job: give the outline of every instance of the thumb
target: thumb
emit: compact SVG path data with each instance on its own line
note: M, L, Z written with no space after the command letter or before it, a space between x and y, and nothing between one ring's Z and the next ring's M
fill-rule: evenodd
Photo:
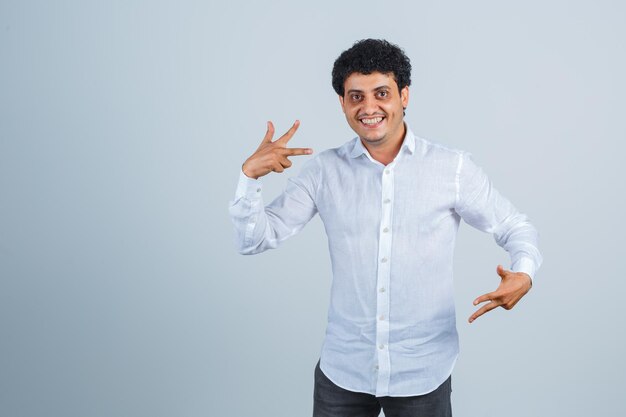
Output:
M267 130L265 135L262 141L260 146L261 146L266 143L271 143L274 133L274 127L272 122L271 121L267 121Z
M498 275L502 278L506 278L506 274L507 275L509 271L505 270L502 265L498 265L496 271Z

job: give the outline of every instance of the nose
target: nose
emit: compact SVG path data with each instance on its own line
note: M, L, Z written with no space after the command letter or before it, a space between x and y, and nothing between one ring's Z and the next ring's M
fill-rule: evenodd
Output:
M366 115L371 115L377 112L378 110L378 105L374 96L368 95L366 95L363 100L363 105L362 109L363 113L368 114Z

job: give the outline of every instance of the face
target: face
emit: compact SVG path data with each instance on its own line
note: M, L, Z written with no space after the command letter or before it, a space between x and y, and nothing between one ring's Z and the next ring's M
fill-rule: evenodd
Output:
M406 86L400 92L393 75L376 72L370 74L353 73L344 82L344 96L340 98L342 109L350 126L359 136L365 144L377 147L389 143L400 142L404 134L403 115L404 108L408 105L409 92Z

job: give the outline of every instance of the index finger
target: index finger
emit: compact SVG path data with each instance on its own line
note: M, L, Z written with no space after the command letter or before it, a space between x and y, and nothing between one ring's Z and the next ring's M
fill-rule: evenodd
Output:
M283 145L287 143L295 133L300 125L300 121L296 120L290 129L283 135L278 139L275 142Z
M483 302L492 300L498 296L499 295L495 292L491 292L480 296L474 300L473 304L476 305L477 305Z
M484 305L471 316L470 317L468 321L471 323L477 318L484 314L485 313L499 306L498 302L492 301L489 303Z

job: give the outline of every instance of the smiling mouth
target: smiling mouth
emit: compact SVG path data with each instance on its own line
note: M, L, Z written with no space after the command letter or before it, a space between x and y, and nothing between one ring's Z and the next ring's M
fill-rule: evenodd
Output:
M361 118L360 121L363 125L369 128L376 127L378 127L382 122L385 118L386 117L380 116L375 116L377 117L365 118Z

